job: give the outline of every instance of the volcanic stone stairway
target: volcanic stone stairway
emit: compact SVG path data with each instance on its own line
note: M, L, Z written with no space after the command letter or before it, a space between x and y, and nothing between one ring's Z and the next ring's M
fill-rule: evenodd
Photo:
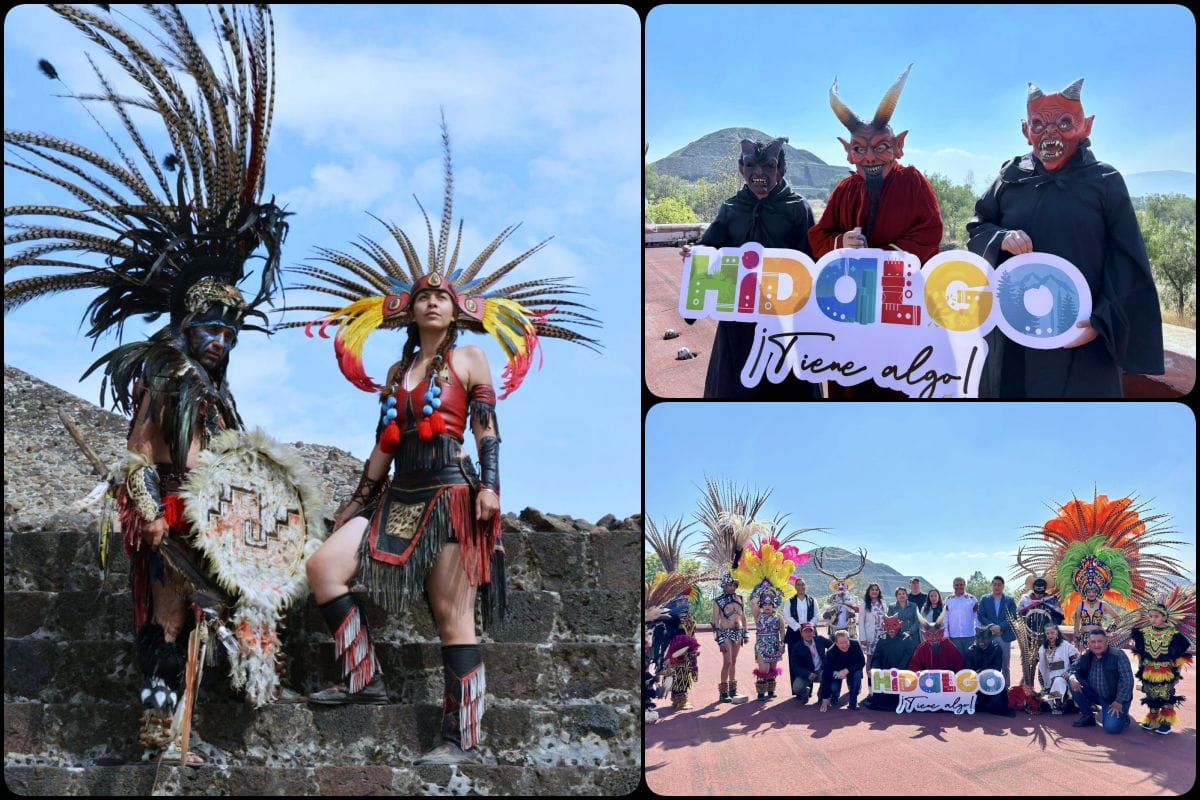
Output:
M640 778L637 630L640 533L634 530L506 532L510 614L503 628L483 638L488 684L482 753L487 763L456 768L412 765L415 757L434 744L440 711L441 661L432 619L423 606L395 619L365 601L392 702L387 705L316 708L301 704L277 704L255 710L231 691L224 668L207 671L195 719L195 730L215 751L215 759L201 768L167 767L155 788L155 764L134 761L138 710L132 697L139 681L132 657L132 608L126 561L115 538L110 544L110 574L102 576L97 563L97 522L93 515L63 513L4 532L5 779L9 789L24 794L148 794L152 788L174 794L621 794L635 790ZM291 611L283 637L288 686L304 693L338 678L328 633L311 599Z

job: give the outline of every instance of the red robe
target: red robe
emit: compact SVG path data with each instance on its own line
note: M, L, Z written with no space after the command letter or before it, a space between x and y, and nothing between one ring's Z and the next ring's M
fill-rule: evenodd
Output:
M908 668L913 671L930 670L948 670L956 672L965 668L965 662L962 654L954 643L948 638L943 638L939 644L936 653L929 642L924 641L918 646L911 659Z
M873 227L868 238L868 245L875 248L898 249L914 254L923 263L937 253L943 232L942 218L935 194L926 178L914 167L897 165L884 178ZM865 179L856 172L842 181L831 194L820 221L809 229L808 234L814 260L818 259L840 246L842 234L856 227L865 227L869 201ZM841 386L831 381L827 384L829 399L892 400L908 399L902 392L881 388L871 381L851 387Z
M916 168L896 165L884 179L874 224L868 240L869 247L890 249L897 248L913 254L923 263L937 254L943 231L942 218L936 197L928 181ZM840 246L842 234L854 228L865 226L869 201L865 179L856 173L844 180L834 189L819 222L807 231L815 260Z

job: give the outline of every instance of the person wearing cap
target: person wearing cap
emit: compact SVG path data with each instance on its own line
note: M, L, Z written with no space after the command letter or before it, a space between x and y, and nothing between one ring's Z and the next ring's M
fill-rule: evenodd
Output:
M746 183L737 194L725 201L699 241L700 245L717 248L736 247L755 241L765 247L797 250L812 256L808 233L814 221L813 212L807 201L789 185L786 178L785 136L766 142L741 139L737 168ZM704 398L770 400L822 399L821 384L802 381L790 375L778 384L764 381L752 389L742 385L740 375L758 335L757 326L749 322L719 321L717 327L704 386ZM679 253L685 258L691 253L686 245Z
M832 644L830 640L817 634L815 624L811 622L801 623L799 634L800 638L796 648L795 670L792 674L794 696L800 705L806 705L811 698L813 686L820 682L825 655Z
M925 605L927 599L927 595L921 591L921 580L917 577L913 577L910 582L909 588L907 592L908 596L908 602L912 604L919 609Z
M800 687L796 680L801 677L801 670L798 664L801 646L801 628L803 624L812 622L817 616L815 599L807 595L806 582L801 578L797 578L794 584L797 593L785 605L785 620L787 627L785 634L785 643L787 647L789 679L794 697L799 697Z

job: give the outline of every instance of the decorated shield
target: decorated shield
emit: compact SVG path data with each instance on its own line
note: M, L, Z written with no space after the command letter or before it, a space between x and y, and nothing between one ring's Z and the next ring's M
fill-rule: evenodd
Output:
M226 431L213 438L191 470L181 492L192 529L193 547L205 556L218 586L236 598L230 624L240 646L231 663L231 679L235 688L244 687L249 699L258 707L272 701L279 690L276 663L279 644L276 632L281 613L294 601L308 593L305 565L308 556L315 551L324 535L323 511L320 492L297 451L274 441L259 428L252 431Z

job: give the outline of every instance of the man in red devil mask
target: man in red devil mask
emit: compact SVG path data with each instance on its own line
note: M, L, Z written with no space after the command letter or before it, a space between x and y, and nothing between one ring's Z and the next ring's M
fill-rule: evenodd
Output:
M968 224L969 248L996 266L1014 255L1040 251L1067 259L1082 271L1093 296L1092 318L1077 325L1084 330L1080 340L1059 350L1033 350L1009 341L997 329L988 335L989 355L981 380L980 397L1121 397L1121 371L1143 374L1164 373L1161 319L1157 291L1129 195L1120 172L1093 157L1089 138L1094 118L1085 116L1080 97L1083 78L1057 93L1047 94L1030 82L1022 131L1033 150L1004 164L995 182L976 203L975 216Z
M840 183L832 193L821 219L808 233L814 256L817 260L834 249L868 247L900 250L915 254L923 263L937 253L943 232L943 223L936 197L928 181L917 169L899 164L908 130L895 135L889 123L910 70L910 64L884 96L871 121L864 121L839 99L836 78L828 95L834 112L851 134L850 142L838 137L856 171ZM829 398L846 399L902 399L905 394L870 384L844 387L829 383Z

